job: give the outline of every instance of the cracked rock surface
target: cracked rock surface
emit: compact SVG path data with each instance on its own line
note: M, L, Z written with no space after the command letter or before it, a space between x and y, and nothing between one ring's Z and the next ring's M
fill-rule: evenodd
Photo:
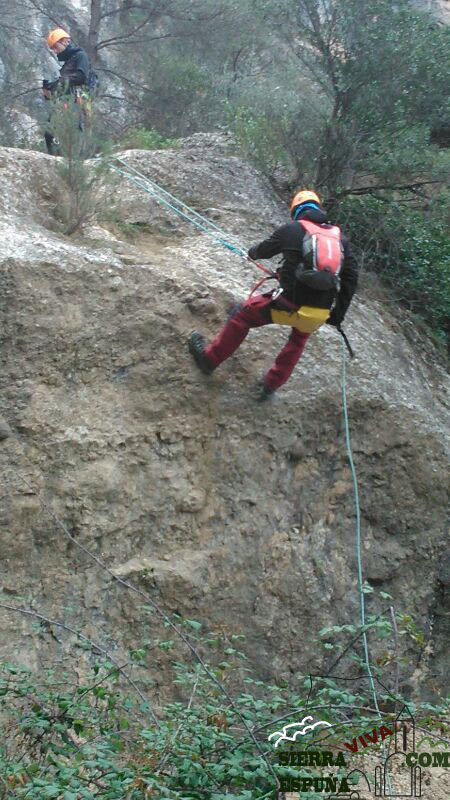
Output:
M146 590L166 609L203 622L204 626L247 635L246 652L261 678L287 677L326 669L327 653L317 647L317 632L327 624L359 623L352 478L346 456L340 395L342 360L340 337L329 327L312 337L293 376L272 402L259 407L251 398L251 387L269 365L288 332L278 326L252 332L237 354L209 378L199 373L187 353L186 338L194 328L211 337L233 304L246 296L257 276L250 265L189 226L122 177L113 187L114 213L121 226L107 221L108 197L95 221L70 239L57 232L53 194L56 160L39 153L0 148L1 411L16 435L0 446L2 481L0 579L3 600L63 622L120 654L154 633L156 622L144 618L140 601L73 545L67 534L105 561L112 573ZM428 667L434 676L426 691L442 687L448 626L443 557L447 497L448 433L448 379L439 355L410 336L411 320L360 291L349 313L346 329L358 357L347 368L350 427L361 501L364 575L375 591L366 598L370 613L380 613L384 605L378 591L390 592L395 608L412 614L430 644ZM173 151L128 151L122 158L211 219L247 248L284 220L286 210L260 176L236 156L227 138L197 134ZM29 620L0 609L0 656L34 667L75 654L81 668L90 655L73 649L77 635L61 629L55 637ZM133 240L125 239L124 226L136 232ZM159 670L157 659L148 670Z

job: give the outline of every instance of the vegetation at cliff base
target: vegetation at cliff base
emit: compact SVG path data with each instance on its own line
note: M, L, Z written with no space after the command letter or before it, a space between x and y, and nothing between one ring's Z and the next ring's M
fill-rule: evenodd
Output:
M173 618L206 659L204 666L184 657L173 638L151 641L129 652L127 660L120 665L106 658L99 658L82 637L78 643L85 648L91 667L83 680L49 671L37 674L15 664L0 664L0 800L19 798L70 800L143 800L167 797L182 800L259 800L276 797L276 780L299 777L299 769L278 757L281 750L333 752L335 766L324 769L313 763L300 770L303 777L319 779L325 773L341 781L351 772L353 755L344 743L383 724L395 731L396 719L406 701L418 728L434 745L448 737L446 700L426 704L401 695L411 667L422 662L427 643L409 615L398 613L394 623L389 609L370 617L366 626L377 661L372 666L381 717L374 707L374 697L367 677L360 627L350 624L322 628L316 646L327 662L321 675L295 674L289 682L275 679L268 683L256 677L246 657L243 637L235 634L203 633L199 621ZM307 716L323 724L293 742L281 743L279 751L271 734ZM170 658L163 677L174 699L164 703L156 703L153 663L156 649ZM384 745L380 741L370 746L381 761ZM311 800L324 796L312 790ZM350 777L352 788L356 788L354 775Z

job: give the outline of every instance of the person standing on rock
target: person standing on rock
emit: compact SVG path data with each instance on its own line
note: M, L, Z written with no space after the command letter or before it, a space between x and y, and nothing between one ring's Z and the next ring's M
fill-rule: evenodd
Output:
M53 81L43 80L43 96L49 101L56 98L71 95L76 103L81 106L88 93L88 87L90 70L88 57L84 50L72 44L70 34L60 27L49 32L47 39L48 48L57 56L58 61L62 63L59 78ZM56 155L57 150L54 137L48 129L45 133L45 138L48 154ZM82 128L81 113L79 127Z
M250 329L274 323L292 326L289 339L277 356L273 365L257 385L255 400L265 401L288 380L303 351L309 336L325 322L339 329L347 311L357 285L358 265L347 240L338 227L327 224L327 216L316 193L307 189L296 192L290 206L291 221L275 230L271 236L248 251L248 260L265 259L281 254L283 258L282 265L276 272L281 287L261 295L251 296L243 303L234 308L221 332L208 345L200 333L194 331L188 341L189 349L199 369L208 375L233 354L245 339Z

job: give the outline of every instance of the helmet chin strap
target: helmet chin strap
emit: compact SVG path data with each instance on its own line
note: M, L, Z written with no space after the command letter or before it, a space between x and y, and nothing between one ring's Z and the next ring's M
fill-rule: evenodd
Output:
M293 220L296 221L298 217L305 209L310 208L315 209L319 209L319 205L317 203L311 202L307 202L300 205L295 212L294 217L293 215Z

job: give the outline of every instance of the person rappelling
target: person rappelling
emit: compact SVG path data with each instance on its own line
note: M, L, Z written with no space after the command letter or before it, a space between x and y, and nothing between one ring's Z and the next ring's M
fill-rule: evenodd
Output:
M88 101L90 74L89 60L85 51L72 43L70 34L63 29L58 28L49 32L47 39L48 47L62 64L59 77L55 81L43 80L42 92L46 100L54 100L71 97L76 104L80 106L79 128L82 129L83 122L82 118L85 111L84 107ZM52 155L57 155L57 148L53 134L50 130L46 130L44 135L48 153Z
M200 332L194 331L188 341L188 347L199 369L209 376L220 364L231 356L243 342L251 328L274 324L288 325L292 329L288 340L277 356L272 366L257 384L255 397L259 401L265 401L288 380L298 361L311 334L325 323L336 327L344 335L340 327L346 314L357 285L358 265L348 241L338 226L329 223L318 195L313 190L303 189L295 193L290 205L291 221L277 228L269 238L250 248L248 252L248 260L267 259L282 254L283 261L275 276L279 281L279 287L259 295L252 296L232 310L226 323L217 336L208 345Z

